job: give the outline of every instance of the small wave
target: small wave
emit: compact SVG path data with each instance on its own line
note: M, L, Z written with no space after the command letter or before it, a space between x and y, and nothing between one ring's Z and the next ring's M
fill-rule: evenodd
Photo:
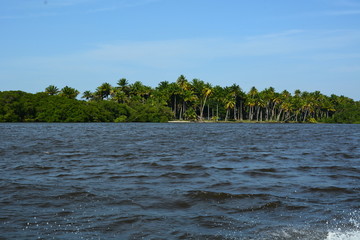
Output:
M250 212L265 210L270 210L275 209L281 206L282 204L282 202L280 201L271 201L273 202L269 202L263 205L257 206L247 208L235 209L237 210L231 212L235 213Z
M28 184L16 183L12 183L14 184L9 184L5 187L8 188L10 190L15 189L17 192L22 191L27 191L31 192L36 191L40 192L44 191L44 192L49 190L50 187L45 185Z
M354 191L349 189L343 188L332 186L328 187L317 187L309 188L308 187L307 192L317 192L332 193L336 194L337 193L343 193L350 194L354 193Z
M179 178L181 179L193 177L192 176L191 174L176 172L167 172L169 173L165 173L161 175L161 177L174 178Z
M190 191L187 195L191 197L192 198L196 198L204 200L217 200L236 199L255 198L260 198L264 199L270 197L270 195L266 194L233 194L222 192L199 191L198 191Z
M337 166L331 166L327 167L323 167L326 169L333 171L347 171L356 173L360 173L360 169L353 167Z
M212 167L218 170L229 171L235 170L233 169L235 168L228 167Z
M144 166L148 166L155 169L173 170L177 169L176 168L175 166L171 165L165 165L154 162L148 163L147 162L143 163Z
M275 230L276 231L270 230L272 231L267 232L266 237L261 238L261 239L274 240L294 240L292 239L303 240L324 240L325 235L327 234L320 230L311 229L307 228L301 228L299 229L291 227L285 227Z
M345 172L360 173L360 169L359 169L355 167L336 166L322 166L318 167L310 166L300 166L295 169L301 171L320 170L325 170L333 172L337 172L337 173L341 171L341 172Z
M351 155L347 153L337 153L333 155L339 158L350 159L358 158L357 157L356 155Z
M227 182L222 182L216 183L211 185L210 188L213 188L226 186L230 186L233 184L231 182L225 181Z
M261 169L256 169L257 171L262 172L270 172L275 173L273 172L277 172L279 171L274 168L263 168Z
M279 171L273 168L264 168L262 169L256 169L245 171L244 173L253 177L258 177L256 176L263 177L270 176L272 177L281 178L288 177L285 175L281 174L277 174L278 172Z
M307 206L297 205L288 205L287 204L286 209L291 211L302 210L308 208Z
M201 215L192 218L195 222L203 227L209 228L211 229L218 228L225 229L223 228L232 229L238 228L238 221L235 219L230 217L213 215L207 215L205 216ZM209 238L200 238L203 239L214 239L213 235L210 235ZM220 238L215 238L216 239L224 239L222 235Z
M88 198L92 198L96 197L96 195L86 191L75 191L77 192L72 192L63 194L56 196L56 198L63 199L72 199L83 198L87 199Z
M187 202L188 201L181 200L161 199L161 203L159 202L155 202L155 203L145 207L143 208L152 209L168 209L173 211L176 210L183 209L187 209L192 207L191 203Z
M184 170L207 170L207 168L201 165L195 164L189 164L182 167Z
M29 166L20 165L18 166L17 166L13 169L16 170L30 170L28 171L35 170L49 170L54 169L54 167L46 166L37 165Z

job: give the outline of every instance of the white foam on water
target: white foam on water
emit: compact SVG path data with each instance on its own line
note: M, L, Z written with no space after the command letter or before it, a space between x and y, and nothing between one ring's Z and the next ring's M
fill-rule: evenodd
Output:
M343 232L336 231L332 232L329 232L327 236L326 240L360 240L360 231L353 231Z
M349 223L351 223L355 229L351 230L343 230L340 228L333 231L330 231L327 236L326 240L360 240L360 227L359 216L358 211L354 211L354 212L350 214L350 218Z

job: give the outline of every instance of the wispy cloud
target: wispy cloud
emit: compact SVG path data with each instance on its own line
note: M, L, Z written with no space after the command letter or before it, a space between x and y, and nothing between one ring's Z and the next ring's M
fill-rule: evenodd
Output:
M28 3L18 6L13 6L11 10L12 14L4 14L0 12L0 19L6 20L7 19L19 19L34 18L56 16L60 16L72 14L93 14L101 12L108 12L126 8L133 8L147 5L151 4L156 3L163 0L126 0L112 1L90 0L49 0L43 1L39 0L39 1L36 5L33 1L32 4Z
M253 85L264 84L264 78L268 78L276 88L302 88L298 86L305 79L309 86L317 87L316 82L320 79L332 79L335 85L322 84L322 88L333 93L335 89L349 88L349 92L353 92L353 97L358 95L354 86L346 86L341 81L348 81L357 82L360 67L360 48L358 44L360 40L360 31L351 30L325 31L291 30L260 35L237 38L206 38L127 42L100 44L82 52L65 53L61 55L47 56L35 56L7 58L0 58L0 76L4 79L16 79L15 71L22 72L18 77L29 76L40 81L38 85L45 87L52 81L61 86L68 85L84 90L84 83L80 79L86 79L86 88L93 89L104 79L114 79L123 74L131 79L138 79L142 80L156 79L167 80L175 78L174 74L191 74L195 77L213 78L214 84L217 79L221 79L221 84L226 84L222 81L234 81L239 78L248 79L248 83L242 80L243 87L247 88Z
M163 40L155 41L125 41L114 43L107 43L94 46L86 51L46 57L30 57L24 58L22 62L28 64L35 60L41 65L47 65L52 62L56 65L68 65L68 63L74 63L81 62L84 64L102 63L121 64L129 64L159 68L175 67L179 65L186 66L194 66L209 61L215 61L228 58L235 59L262 58L266 57L273 58L279 57L286 58L306 58L314 60L319 59L323 60L346 59L358 59L360 54L360 48L357 46L360 41L360 31L353 30L325 31L290 30L282 32L239 38L204 38ZM16 63L19 59L14 60Z
M337 7L343 7L356 8L360 7L360 2L357 0L325 0L326 4L330 4L329 3Z
M52 11L47 11L49 12L35 13L28 13L16 15L6 15L0 16L0 19L6 20L21 19L35 18L48 17L58 16L60 14Z
M46 4L50 7L66 7L73 6L81 4L86 4L94 2L96 0L47 0L43 3Z
M123 42L116 44L106 44L100 45L95 49L88 51L85 55L90 59L97 59L103 61L119 61L130 62L157 67L164 67L181 62L192 62L198 60L208 60L220 58L233 57L241 58L250 57L275 56L312 56L316 51L329 52L353 44L357 44L360 40L360 31L332 31L314 32L298 30L291 30L291 31L255 36L239 39L212 38L200 39L186 39L158 41ZM346 56L343 53L342 57Z
M20 59L6 60L14 65L21 65L25 66L29 65L44 66L53 69L61 68L72 71L84 69L98 68L108 66L137 66L139 69L144 68L165 69L170 68L183 68L201 66L211 62L221 62L227 59L236 61L240 60L245 61L254 61L254 59L287 59L291 60L296 59L303 62L311 61L322 62L334 61L351 62L358 61L360 54L360 50L357 46L360 41L360 31L325 31L319 32L296 30L291 30L284 32L254 36L238 39L214 38L183 39L152 41L122 42L110 44L101 44L83 52L72 53L59 56L35 57L28 57ZM347 48L350 47L351 51Z
M113 11L125 8L131 8L143 6L155 3L162 1L163 0L122 0L124 1L119 1L112 5L112 6L96 8L92 8L87 10L86 12L91 13L104 12Z
M334 16L338 16L355 15L359 15L360 13L360 9L358 10L343 10L331 11L327 11L322 13L323 15Z

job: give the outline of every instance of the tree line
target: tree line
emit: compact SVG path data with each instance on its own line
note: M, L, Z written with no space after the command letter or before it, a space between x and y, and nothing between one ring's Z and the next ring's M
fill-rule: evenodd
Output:
M243 91L239 85L235 84L225 87L215 86L196 78L190 81L181 74L175 82L162 81L154 88L144 85L140 80L130 84L126 78L119 79L114 86L107 82L103 83L93 91L86 91L81 95L82 100L78 100L80 92L68 86L61 89L53 85L48 86L43 92L32 94L19 91L0 92L0 122L20 122L25 121L48 122L165 122L172 120L211 121L233 121L280 122L303 122L360 123L360 102L347 97L334 95L326 96L319 91L311 92L297 90L291 93L286 90L277 93L273 87L266 88L260 91L256 87L252 87L248 92Z

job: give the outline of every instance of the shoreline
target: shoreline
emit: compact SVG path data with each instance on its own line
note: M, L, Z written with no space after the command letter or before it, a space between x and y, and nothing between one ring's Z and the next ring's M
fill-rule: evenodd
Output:
M309 122L291 122L273 121L214 121L208 120L198 121L180 120L172 120L174 121L169 121L166 123L231 123L239 123L262 124L325 124L322 122L311 123Z

